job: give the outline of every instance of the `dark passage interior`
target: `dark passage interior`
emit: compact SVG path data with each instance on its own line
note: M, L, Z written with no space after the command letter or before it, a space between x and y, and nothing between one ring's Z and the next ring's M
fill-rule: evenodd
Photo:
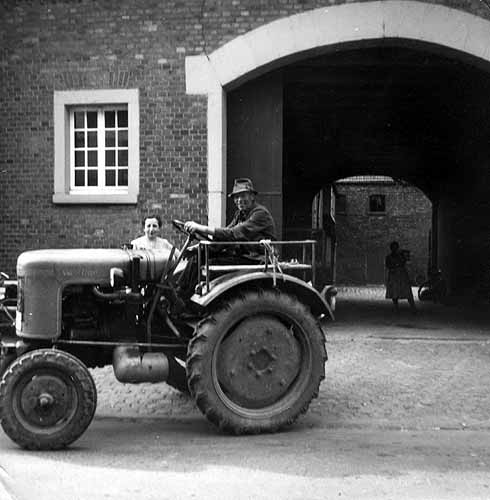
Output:
M490 121L490 78L487 67L480 61L433 46L396 41L385 40L376 44L356 46L343 45L315 57L305 57L243 84L228 94L228 178L247 174L265 179L259 187L265 192L285 235L289 228L311 227L312 200L317 191L338 179L356 175L383 175L406 181L422 190L433 204L433 260L445 270L450 288L460 291L473 287L480 278L482 269L490 266L490 195L489 155Z

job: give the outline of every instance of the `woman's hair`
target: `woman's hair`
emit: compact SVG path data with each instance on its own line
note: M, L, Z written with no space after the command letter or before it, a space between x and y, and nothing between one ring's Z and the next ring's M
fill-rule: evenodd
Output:
M145 223L147 219L149 219L153 218L157 220L160 229L162 226L162 221L160 216L156 214L148 214L150 215L146 215L142 220L142 224L144 228L145 224Z
M392 241L389 246L392 251L399 248L399 243L396 241Z

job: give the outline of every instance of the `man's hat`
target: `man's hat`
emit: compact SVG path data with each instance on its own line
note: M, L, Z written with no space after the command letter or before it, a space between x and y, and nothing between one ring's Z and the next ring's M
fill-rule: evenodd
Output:
M232 192L227 196L231 197L242 192L250 192L257 195L257 191L254 189L252 181L248 178L238 178L234 180L234 184Z

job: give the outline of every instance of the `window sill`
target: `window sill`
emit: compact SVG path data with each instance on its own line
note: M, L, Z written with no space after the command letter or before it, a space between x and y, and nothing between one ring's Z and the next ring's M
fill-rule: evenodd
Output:
M58 204L137 204L138 198L137 194L77 194L55 193L52 199L53 203Z

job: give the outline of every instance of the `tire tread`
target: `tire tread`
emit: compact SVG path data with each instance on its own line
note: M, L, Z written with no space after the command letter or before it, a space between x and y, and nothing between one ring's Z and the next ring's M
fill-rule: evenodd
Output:
M187 363L189 389L199 408L206 418L222 431L236 435L245 434L257 434L263 432L275 432L293 424L301 414L306 413L312 400L318 396L320 382L325 379L325 371L324 366L327 359L324 336L318 322L311 314L309 310L294 297L283 293L276 289L272 291L268 290L258 289L234 297L228 301L221 304L220 308L216 310L198 324L195 334L189 343ZM284 307L288 308L293 316L298 317L309 316L314 325L316 331L311 334L311 341L314 347L320 349L321 365L313 368L312 378L308 395L298 409L292 413L276 420L263 421L252 424L245 422L239 418L234 418L234 414L219 407L215 407L209 386L210 382L205 375L206 371L205 363L207 351L212 348L212 344L218 334L219 327L230 312L238 308L244 307L253 297L257 297L261 300L274 300L282 302Z
M56 351L52 349L38 349L24 354L11 364L0 381L0 420L2 427L8 436L22 448L32 450L55 450L65 448L81 436L92 420L95 413L97 402L97 395L95 383L89 371L79 359L63 351ZM43 436L37 436L33 433L26 433L21 423L17 421L8 403L10 391L17 378L21 376L24 370L28 370L30 366L38 363L48 365L58 364L62 368L72 372L81 386L84 396L77 419L67 432L61 433L50 440Z

